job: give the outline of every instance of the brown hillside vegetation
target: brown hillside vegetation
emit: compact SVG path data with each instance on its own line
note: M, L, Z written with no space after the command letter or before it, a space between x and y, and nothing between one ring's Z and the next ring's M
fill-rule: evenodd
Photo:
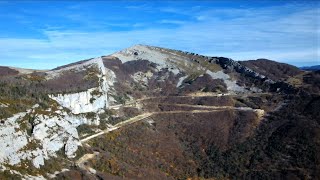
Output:
M309 95L294 95L285 97L288 103L283 103L283 97L265 94L260 96L236 97L229 96L217 97L174 97L155 98L143 101L144 109L157 113L146 119L124 127L96 138L90 140L86 149L87 153L100 152L95 158L89 160L85 164L98 172L94 175L76 168L68 173L62 173L58 177L67 177L71 173L97 178L146 179L182 179L193 178L218 179L231 179L235 178L246 179L318 179L320 158L317 153L320 149L320 144L315 140L320 138L319 104L320 97ZM259 119L258 115L250 110L222 109L209 111L208 109L203 110L191 107L208 107L198 104L199 99L205 99L209 102L224 102L228 106L245 106L264 109L268 111L263 120ZM184 109L179 109L182 103L189 103L190 108ZM165 104L170 105L169 109L163 108ZM273 108L277 111L269 111Z
M240 61L239 60L240 63L257 72L261 74L266 76L275 81L281 80L285 80L290 77L300 74L302 71L298 68L294 66L288 64L282 63L277 62L265 59L256 59L258 60Z
M91 161L91 166L102 173L110 173L114 175L119 175L130 178L167 179L185 179L189 177L198 176L199 167L202 159L207 159L205 151L209 145L213 145L223 151L229 148L232 144L243 141L251 135L257 125L256 115L249 112L238 112L230 110L216 112L188 114L189 113L164 114L153 116L149 120L131 125L116 132L108 134L106 136L93 140L90 144L96 151L100 151L101 156ZM148 121L154 121L149 124ZM239 124L247 124L244 126Z
M166 113L156 114L140 122L135 123L92 140L88 144L93 148L87 148L87 152L99 152L96 158L89 160L86 164L97 171L95 178L110 177L122 177L122 179L177 179L198 178L202 177L208 179L224 178L257 179L319 179L319 156L320 144L315 140L320 138L319 114L309 112L320 112L319 97L306 96L304 97L296 97L288 104L283 104L280 109L265 116L264 120L260 121L255 113L251 111L225 110L194 113ZM80 174L85 172L75 169L71 171ZM58 177L63 177L68 174L63 173Z
M316 71L314 72L310 72L306 73L303 77L303 83L305 84L303 84L302 88L312 93L319 94L320 92L320 71Z
M0 66L0 78L2 76L6 76L15 75L19 74L19 72L15 70L8 67L2 66Z

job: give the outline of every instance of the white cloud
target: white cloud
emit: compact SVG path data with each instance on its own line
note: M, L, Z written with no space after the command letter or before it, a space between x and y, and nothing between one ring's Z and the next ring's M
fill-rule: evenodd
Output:
M27 62L39 62L41 68L52 68L55 66L82 59L108 54L135 44L146 44L197 52L215 56L225 56L240 60L245 59L268 58L285 62L297 63L315 61L320 60L319 49L319 23L319 19L316 8L305 9L291 13L279 14L278 11L282 9L278 7L269 9L247 10L240 9L236 10L213 10L195 14L198 17L207 17L201 21L195 22L179 21L167 19L163 19L160 23L166 23L177 24L177 28L165 29L154 26L147 29L143 28L139 29L137 24L135 29L124 31L94 31L48 30L44 30L45 39L32 39L0 38L0 63L3 65L12 65L14 61L23 59ZM234 16L228 19L218 18L215 13L222 13L229 14L234 11ZM40 68L30 64L24 64L30 68ZM167 9L168 12L178 11L175 9ZM282 7L284 12L288 10L284 7ZM40 62L49 62L46 64L40 64Z

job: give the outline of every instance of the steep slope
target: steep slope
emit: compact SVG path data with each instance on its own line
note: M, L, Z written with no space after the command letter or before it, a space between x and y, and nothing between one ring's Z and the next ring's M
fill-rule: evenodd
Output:
M9 118L1 117L0 138L0 142L3 147L0 154L0 162L2 169L6 169L17 170L10 173L26 172L30 175L37 175L41 170L42 166L46 166L52 158L61 158L61 149L67 158L75 158L78 146L81 146L77 129L78 126L85 124L99 125L100 121L99 114L103 114L112 100L108 94L112 87L114 81L112 72L104 67L101 58L97 58L79 64L58 69L39 74L31 74L20 76L22 82L26 83L23 85L17 84L15 88L19 88L16 94L2 95L0 99L1 105L1 111L12 113L17 112ZM79 80L77 85L82 86L81 82L85 82L90 78L94 79L95 83L89 85L93 86L85 90L79 89L77 93L73 88L68 88L73 82L68 80L69 84L63 82L66 73L70 77L79 76L84 75ZM2 80L4 84L3 90L10 90L13 79L9 77ZM14 100L23 97L24 101L35 104L26 104L24 108L16 107L21 100ZM62 88L51 89L51 85L55 83L64 83ZM47 97L42 99L37 92L40 92L43 97L46 93ZM35 168L27 169L30 165ZM29 87L28 91L23 90ZM58 92L63 92L63 94L57 93ZM95 114L88 114L89 112Z
M80 92L76 93L66 94L61 94L49 95L50 98L56 101L61 105L71 110L75 114L91 112L96 112L100 109L103 109L109 106L111 100L108 94L110 90L111 86L113 86L115 76L113 72L109 70L107 70L104 66L101 58L97 58L89 61L86 61L80 64L65 67L62 69L55 70L47 72L46 78L49 79L55 78L57 76L66 71L70 71L71 70L76 72L80 71L84 68L93 68L97 70L96 73L97 81L97 87L90 88L85 91ZM87 74L91 76L96 74Z
M124 50L123 50L111 55L112 56L117 58L124 63L141 60L147 60L150 62L155 64L154 73L157 73L157 77L160 74L165 74L167 77L169 73L171 73L178 89L183 89L196 80L201 77L205 75L209 76L212 79L219 79L223 81L222 86L225 86L227 91L234 92L234 93L252 91L260 91L257 87L243 85L243 86L238 85L237 79L225 72L221 66L217 63L219 59L217 58L198 55L196 54L156 47L150 46L137 45Z

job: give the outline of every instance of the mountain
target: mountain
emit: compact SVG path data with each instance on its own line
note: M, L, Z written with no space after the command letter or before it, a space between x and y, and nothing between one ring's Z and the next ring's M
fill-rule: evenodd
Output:
M260 73L276 81L281 80L285 80L288 78L301 74L301 70L298 68L294 66L288 64L276 62L277 61L273 61L266 59L256 59L258 60L241 61L240 63L250 68L255 71Z
M320 65L317 65L313 66L309 66L301 67L300 69L308 71L316 71L320 70Z
M233 178L246 179L319 179L319 139L320 73L300 70L293 66L264 59L237 62L229 58L205 56L189 52L144 45L136 45L110 55L80 61L45 71L23 71L10 67L0 68L0 175L0 179L186 179L229 179Z

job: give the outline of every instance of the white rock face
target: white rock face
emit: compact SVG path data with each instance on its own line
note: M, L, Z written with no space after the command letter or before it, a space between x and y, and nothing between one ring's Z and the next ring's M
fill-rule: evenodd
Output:
M93 124L95 120L89 120L83 116L76 116L68 114L64 111L59 114L51 115L39 115L35 114L35 119L36 125L34 126L32 135L30 136L26 133L26 129L21 129L20 124L24 116L31 113L34 113L32 109L27 112L17 114L10 118L6 119L4 124L0 126L0 142L1 146L0 151L0 164L7 164L14 165L18 164L23 160L30 160L37 169L44 165L44 160L56 156L56 152L64 148L66 154L68 158L74 158L80 142L77 130L77 127L82 124ZM30 144L34 144L31 147Z
M42 176L38 176L24 175L17 171L4 167L6 166L1 166L0 164L0 168L3 172L5 170L9 170L10 172L10 173L19 175L24 178L21 179L26 180L45 180L47 179Z
M69 109L75 114L91 112L94 112L102 108L104 108L108 106L108 100L107 95L103 95L103 93L99 98L95 95L93 95L93 92L98 89L96 88L92 88L86 91L72 94L59 94L55 96L54 95L50 95L50 99L51 98L58 102L60 105Z
M140 72L136 72L132 77L135 82L141 83L146 86L148 85L149 78L150 79L153 75L154 74L150 71L149 71L145 73L138 71Z
M90 124L86 118L81 116L75 116L69 115L66 113L65 113L51 117L42 115L38 116L36 120L41 122L34 127L33 138L38 140L42 146L42 149L45 155L52 156L56 156L55 152L64 147L66 155L70 158L75 157L75 153L79 145L80 145L78 133L76 128L82 124Z
M93 112L97 111L101 108L108 106L108 98L107 94L110 87L113 84L115 76L113 72L105 69L101 61L96 60L93 64L99 67L101 74L98 74L99 80L99 87L90 89L84 92L72 94L53 96L50 97L61 104L57 111L51 112L52 108L45 110L50 114L37 114L36 109L40 106L36 105L26 112L16 114L10 118L4 119L4 124L1 124L0 129L0 142L1 146L0 151L0 165L6 164L13 165L17 165L23 160L28 160L33 163L34 167L39 168L44 165L45 159L57 156L56 152L63 148L68 158L74 158L79 145L81 145L78 134L77 127L82 124L94 124L98 125L100 121L97 116L95 119L88 119L81 115L74 115L76 114L86 112ZM34 117L34 125L31 136L27 133L27 129L20 125L26 122L24 118L27 115ZM66 113L61 106L69 108L73 113ZM92 103L90 101L91 98L95 98ZM95 94L91 93L95 90ZM106 74L108 71L108 77Z
M21 162L20 158L21 156L22 155L17 152L21 149L28 144L27 134L25 132L19 131L20 128L18 123L16 122L19 118L23 117L26 113L21 113L17 114L12 117L5 120L5 123L0 126L0 142L1 146L0 151L0 163L2 162L6 162L12 165L13 165L17 164Z
M82 68L95 67L101 72L97 74L99 81L98 87L89 89L86 91L75 93L67 94L49 95L49 97L58 102L62 107L58 107L59 110L49 113L52 115L40 115L36 114L35 119L36 125L34 126L32 136L28 137L25 133L22 138L16 137L10 137L22 142L16 144L18 145L11 154L3 155L7 158L11 158L9 163L13 165L18 163L23 159L32 160L34 166L38 168L44 164L44 160L56 156L56 152L64 148L66 154L68 158L74 158L79 145L81 145L76 127L82 124L94 124L99 125L99 121L98 117L92 120L90 120L83 116L78 115L76 114L91 112L97 112L109 106L109 98L108 94L115 81L115 76L114 72L104 67L103 62L101 58L97 58L87 62L55 71L51 71L49 74L49 79L59 76L63 71L70 70L76 71L79 70L86 70ZM19 151L28 144L28 142L37 142L37 149ZM69 114L63 111L63 107L71 110L73 114ZM2 133L9 134L8 130L13 131L11 127ZM10 133L16 136L21 134L19 133ZM22 152L20 156L18 152Z
M78 146L82 145L81 144L78 139L73 138L75 137L70 136L65 146L65 154L66 154L68 158L74 158L76 156L76 152L78 148Z
M44 155L43 151L39 149L37 149L32 152L32 153L35 157L32 161L33 165L37 168L40 168L40 166L44 165L44 159L45 159L43 155Z
M109 100L108 92L115 81L115 76L114 72L104 67L103 62L101 58L97 58L85 63L88 66L95 66L99 69L100 73L97 75L99 79L99 86L95 88L92 88L82 92L77 93L67 94L49 95L49 97L58 102L62 106L71 110L75 114L85 113L90 112L96 112L100 109L105 108L109 106L110 98Z
M229 75L223 72L224 71L213 72L209 70L208 70L205 72L209 75L214 79L222 79L227 86L227 90L229 91L238 92L246 92L247 90L243 87L240 86L236 84L236 81L232 81Z
M185 77L180 77L178 82L176 86L176 87L180 87L182 84L182 82L189 76L183 76Z

